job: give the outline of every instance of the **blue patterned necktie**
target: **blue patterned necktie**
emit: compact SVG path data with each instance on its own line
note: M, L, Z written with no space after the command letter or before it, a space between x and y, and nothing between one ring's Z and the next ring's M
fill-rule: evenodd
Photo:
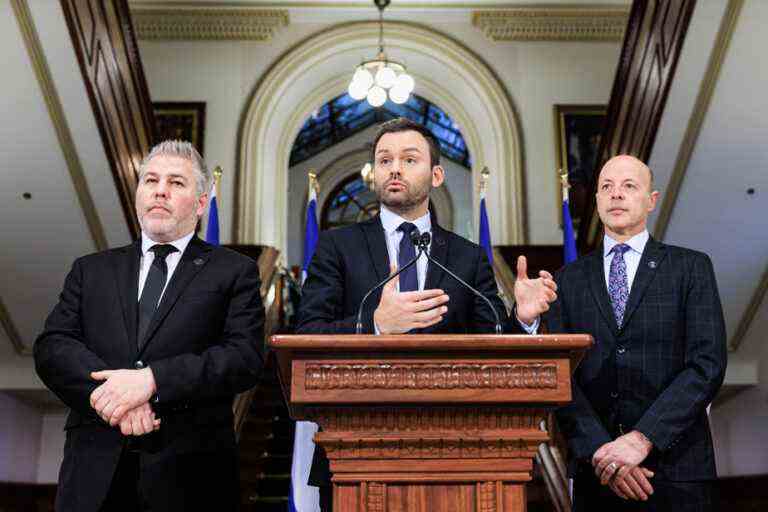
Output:
M399 246L398 263L398 268L402 268L416 256L416 251L414 245L411 240L411 233L418 228L413 224L408 222L404 222L396 229L403 233ZM399 288L400 292L413 291L418 291L418 283L416 266L415 264L400 274L399 279Z
M627 271L624 255L631 248L625 244L618 244L612 248L611 252L614 254L610 267L609 276L609 285L608 289L616 320L618 326L621 327L629 295L629 289Z

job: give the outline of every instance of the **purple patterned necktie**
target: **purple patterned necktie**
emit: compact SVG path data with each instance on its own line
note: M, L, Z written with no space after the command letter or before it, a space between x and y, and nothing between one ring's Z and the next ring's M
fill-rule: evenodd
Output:
M618 244L612 248L611 252L614 254L610 267L609 274L609 283L608 290L618 327L621 327L629 295L629 288L626 264L624 260L624 253L630 250L630 246L623 244Z

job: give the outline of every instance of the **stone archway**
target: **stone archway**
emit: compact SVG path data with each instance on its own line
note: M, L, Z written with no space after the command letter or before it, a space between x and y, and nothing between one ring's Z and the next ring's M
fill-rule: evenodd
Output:
M284 251L286 245L288 162L292 145L304 121L313 110L345 90L352 70L362 57L374 54L378 43L378 23L358 22L343 25L311 36L288 52L264 75L251 96L241 123L238 156L238 187L235 209L235 240L239 243L272 245ZM387 49L391 57L406 62L417 83L416 92L446 110L460 126L473 159L473 183L477 185L483 165L492 171L487 197L493 239L496 244L524 244L524 197L521 140L518 121L507 92L488 66L476 55L449 37L431 29L411 24L390 22L385 24Z

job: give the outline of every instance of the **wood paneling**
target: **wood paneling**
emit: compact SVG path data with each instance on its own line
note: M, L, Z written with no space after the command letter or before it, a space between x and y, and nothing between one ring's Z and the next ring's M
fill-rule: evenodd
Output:
M153 116L149 95L126 0L61 0L62 5L99 130L129 228L134 239L140 232L133 205L139 167L142 157L148 153L152 142Z
M631 154L644 161L648 161L673 79L677 63L695 5L695 0L635 0L633 3L608 109L606 126L594 172L591 190L595 190L599 170L609 158L618 154ZM579 248L581 255L600 243L601 226L595 207L595 200L593 195L581 217L583 221L579 231Z

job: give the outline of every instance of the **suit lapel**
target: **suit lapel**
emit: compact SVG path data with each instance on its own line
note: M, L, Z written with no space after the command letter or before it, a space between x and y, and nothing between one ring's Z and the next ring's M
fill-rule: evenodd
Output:
M379 281L383 280L390 274L389 263L389 257L384 230L379 215L374 218L359 224L365 236L370 258L377 275Z
M589 286L602 314L609 325L614 334L618 334L618 328L606 284L603 257L603 248L601 244L589 257L590 259L587 265Z
M623 324L622 328L628 324L633 314L637 308L649 285L666 255L665 246L651 238L647 242L633 281L624 316Z
M429 251L431 257L443 265L447 266L448 250L448 245L446 233L439 225L433 222L432 230L433 236ZM439 288L439 284L446 273L436 265L429 263L427 267L427 273L424 288L426 290Z
M206 264L210 256L211 246L199 240L197 236L193 236L171 278L164 292L159 305L147 329L146 337L143 341L139 356L144 353L153 336L158 328L175 304L183 292L195 276Z
M116 278L125 325L126 339L131 356L137 353L137 321L139 266L141 242L139 238L137 242L116 252L115 257L115 264Z

